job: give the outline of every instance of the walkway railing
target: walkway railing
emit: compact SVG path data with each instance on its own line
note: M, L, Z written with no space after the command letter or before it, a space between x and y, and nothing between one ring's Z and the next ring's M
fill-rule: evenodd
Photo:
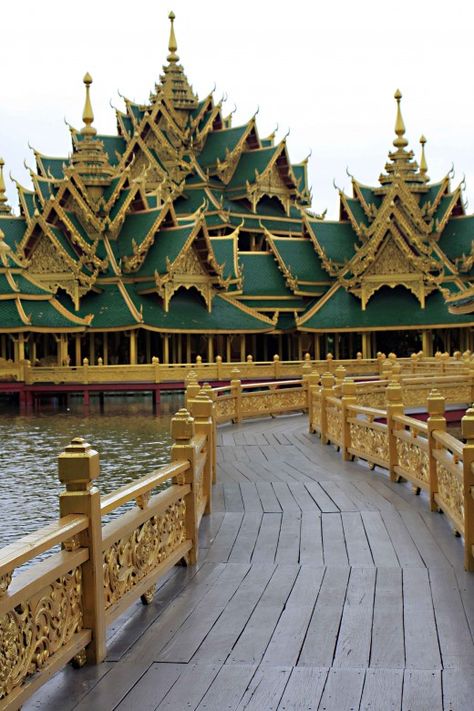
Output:
M387 469L393 482L403 479L411 482L416 494L422 489L428 491L432 510L441 510L447 515L456 533L464 537L466 570L474 571L474 409L469 408L460 422L464 443L446 432L445 406L448 401L457 404L472 402L472 384L454 376L431 378L405 382L387 381L376 383L356 383L348 379L337 385L332 374L323 374L320 385L310 385L309 431L319 433L324 443L332 443L340 449L343 459L350 460L356 457L367 461L372 468L378 466ZM427 406L428 420L424 422L404 414L406 403ZM383 394L385 405L376 407L358 403L376 400L378 406Z
M237 368L243 380L281 379L301 377L307 369L336 374L337 369L343 366L348 375L383 377L399 367L404 374L437 373L458 373L471 367L471 353L456 352L452 357L445 353L431 357L415 354L409 358L398 358L392 353L387 357L381 353L374 359L363 359L360 353L355 359L337 360L330 354L323 360L312 360L308 353L303 360L283 361L276 354L271 361L254 361L251 355L242 362L226 362L218 355L214 362L205 363L199 355L193 363L173 364L160 363L157 357L152 358L151 363L145 364L104 365L101 358L97 358L97 364L91 364L86 357L81 365L33 365L28 359L17 363L0 358L0 381L10 380L28 385L43 384L101 384L127 382L152 383L183 382L190 371L195 372L199 381L230 381L232 369Z
M211 511L211 488L216 476L216 422L235 421L257 416L309 410L311 429L320 432L323 441L337 444L346 460L356 456L389 470L392 480L402 477L429 492L432 508L442 509L465 540L465 567L473 571L474 517L474 410L469 410L461 423L466 445L446 433L445 398L440 392L430 392L427 424L404 415L403 388L397 381L358 383L342 379L340 368L336 377L327 372L320 378L317 372L306 372L302 380L242 385L239 371L232 372L230 386L221 388L200 387L195 376L187 379L186 406L172 420L171 463L101 498L95 483L100 472L99 454L80 438L74 439L59 457L59 477L66 489L60 496L60 520L0 550L0 709L16 709L57 670L71 660L77 665L102 661L106 651L106 627L138 598L150 603L156 582L177 562L195 563L198 557L198 535L201 518ZM378 398L385 387L386 406L378 408L359 404L357 395L367 397L371 387ZM446 392L453 387L452 376L440 375L429 381L441 387L450 380ZM104 525L103 518L114 511L116 516ZM415 383L422 393L428 382ZM455 388L464 387L457 379ZM12 574L27 562L28 566ZM38 562L37 556L48 556Z

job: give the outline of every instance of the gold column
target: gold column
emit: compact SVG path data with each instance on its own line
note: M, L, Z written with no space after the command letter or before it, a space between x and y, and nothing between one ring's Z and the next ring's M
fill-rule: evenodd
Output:
M33 366L36 362L37 358L37 346L34 334L33 335L32 333L30 342L31 346L30 353L30 359Z
M432 355L432 334L431 330L422 330L422 347L423 355L428 357Z
M75 338L75 362L76 366L80 366L82 364L81 349L81 335L76 333Z
M263 361L268 362L269 358L268 357L268 335L265 334L263 337L264 338L263 355ZM256 349L253 349L253 351L252 355L254 360L258 360L257 359Z
M321 356L321 354L320 335L316 332L314 335L314 359L316 360L320 360Z
M108 365L108 333L104 331L103 338L103 363L104 365Z
M240 334L240 360L241 362L245 362L246 356L246 343L245 334Z
M255 362L257 359L257 336L256 334L252 334L251 339L251 354ZM268 347L267 338L268 337L264 336L264 346L266 350L267 355L266 356L264 352L264 360L268 360Z
M95 335L92 331L89 334L89 365L95 365Z
M207 357L208 363L212 363L214 360L214 344L213 337L212 335L208 335L208 339L207 346L208 355Z
M364 359L371 358L371 333L364 332L363 334L362 332L362 356Z
M183 360L182 357L182 338L180 333L178 333L177 335L176 333L177 351L177 362L181 364Z
M228 363L231 362L231 339L232 337L228 335L227 337L226 335L226 360Z
M280 360L282 360L282 333L278 334L278 353Z
M334 355L336 360L340 359L340 338L338 333L334 334Z
M191 363L192 358L191 351L191 336L188 332L188 334L186 334L186 361L187 363Z
M297 337L298 356L298 360L303 360L303 353L302 334L298 332Z
M24 333L20 333L18 337L18 361L23 361L25 358L25 346Z
M146 347L146 358L145 362L147 363L151 363L151 335L149 331L147 331L149 330L145 331Z
M163 361L165 364L169 364L169 341L170 337L167 333L162 335L163 341Z
M134 330L130 332L130 342L129 361L130 365L137 365L137 332L138 331Z

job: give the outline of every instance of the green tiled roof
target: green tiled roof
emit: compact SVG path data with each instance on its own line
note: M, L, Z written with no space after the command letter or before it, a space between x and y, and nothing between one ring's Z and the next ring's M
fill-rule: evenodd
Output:
M306 303L304 299L296 297L291 297L287 299L274 299L270 298L266 299L248 299L242 300L242 303L250 307L258 310L267 309L272 309L276 311L282 309L306 309Z
M279 268L273 255L269 253L257 252L252 253L239 254L239 261L243 269L244 295L261 296L266 296L291 295L291 292L286 285L285 279Z
M336 292L319 310L302 325L302 331L306 328L328 330L346 329L383 328L391 327L395 328L432 326L436 325L472 323L474 319L472 314L456 315L450 314L441 293L438 291L427 297L425 309L422 309L416 297L403 287L399 286L392 290L388 287L383 287L368 301L365 312L361 308L361 301L341 287Z
M222 161L226 155L226 149L230 152L235 148L247 129L247 125L210 132L207 137L204 147L198 157L199 165L206 166L216 164L218 159Z
M294 314L287 312L279 313L278 319L276 327L276 330L280 331L295 330L296 326Z
M26 230L26 220L22 217L8 217L0 216L0 228L4 234L5 242L14 250L16 245L20 242Z
M167 258L172 262L177 258L194 228L194 224L190 224L182 227L160 230L148 252L144 263L136 273L137 276L153 276L156 271L161 274L166 272L166 266Z
M349 222L344 223L319 221L317 222L309 222L311 230L328 257L335 261L344 262L352 257L355 251L354 246L357 242L357 238Z
M79 314L83 318L90 314L95 315L91 324L92 329L109 328L125 328L135 326L137 322L131 313L125 301L116 284L100 284L101 293L91 292L81 299Z
M368 186L365 186L358 184L358 187L365 201L368 205L373 204L377 207L381 204L381 200L380 196L375 195L374 192L375 189Z
M119 250L121 255L124 256L130 255L133 251L132 242L133 239L138 245L143 241L158 218L162 210L157 209L144 212L132 213L127 214L118 237Z
M42 295L50 297L52 293L48 290L36 284L31 282L27 277L20 273L13 273L12 275L22 295ZM3 286L0 289L0 293L3 294L8 292L8 290L4 291Z
M113 221L123 205L130 194L131 190L128 188L123 188L120 192L119 196L115 201L110 211L109 217Z
M23 195L26 206L27 211L29 216L32 217L35 209L39 209L41 206L38 199L34 193L27 191L23 191Z
M457 257L461 257L463 254L467 255L471 254L474 238L474 214L468 216L452 217L448 222L439 240L438 245L442 249L449 259L453 260Z
M293 275L299 281L325 281L329 280L329 276L322 267L320 260L311 241L307 239L302 240L298 239L282 239L274 238L273 243L281 258Z
M63 171L63 165L67 165L69 162L69 158L59 157L51 157L41 156L41 162L43 166L47 176L51 175L54 178L58 180L62 179L64 174Z
M276 152L277 147L266 148L243 152L241 155L239 162L231 180L228 185L228 189L233 189L241 186L245 186L246 181L252 183L255 179L255 171L262 173Z
M0 300L0 329L10 329L21 328L25 325L22 321L17 310L15 299L8 299L6 300Z
M447 195L442 197L434 215L436 219L441 221L445 215L452 201L453 197L452 195Z
M420 206L424 206L428 202L432 204L435 200L442 186L443 182L439 182L430 185L428 191L424 194L421 195L420 200Z
M66 211L67 216L68 218L74 226L76 230L87 243L91 244L92 240L86 230L83 226L78 218L74 213L70 211Z
M26 315L31 319L31 323L33 327L59 328L68 328L80 330L81 326L75 323L64 316L54 307L50 301L42 300L35 301L31 300L27 301L23 300L22 305Z
M357 223L357 225L361 223L365 225L369 225L369 221L361 205L357 199L353 198L346 198L347 203L348 207Z
M126 146L126 142L124 138L120 136L102 135L97 135L97 139L102 142L110 164L114 166L120 162L120 158L124 153ZM116 156L118 152L119 157Z
M45 179L37 178L37 184L42 196L45 201L49 199L56 191L54 190L53 186L49 181Z
M217 238L211 239L212 248L217 261L220 265L225 264L223 278L236 278L234 267L236 246L234 238L230 237L228 238Z
M184 215L191 214L201 207L204 201L210 202L203 188L187 189L184 194L180 196L174 201L173 206L177 214ZM212 210L214 207L212 204L208 207Z
M162 309L161 301L157 295L141 295L135 294L134 302L137 308L143 307L143 316L145 324L158 329L176 329L200 332L205 331L222 332L241 331L272 331L272 326L245 312L231 302L217 295L213 298L212 311L209 313L205 304L200 296L188 291L179 291L171 298L168 314ZM132 292L131 287L127 287L131 296Z

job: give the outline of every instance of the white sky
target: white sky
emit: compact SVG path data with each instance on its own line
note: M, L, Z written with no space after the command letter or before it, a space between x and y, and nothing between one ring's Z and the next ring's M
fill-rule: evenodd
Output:
M145 101L166 59L169 28L168 11L174 9L178 52L191 84L202 98L216 85L216 99L227 93L226 111L236 106L234 126L247 121L257 108L260 136L266 136L279 124L279 138L291 129L288 142L292 162L298 162L312 150L309 175L313 191L313 209L319 212L328 207L328 217L337 218L338 199L332 183L350 189L346 166L358 180L376 185L394 136L395 106L393 94L398 86L403 94L402 108L410 145L419 157L419 136L426 134L429 175L436 180L444 176L454 162L457 183L466 175L468 210L474 212L474 87L471 80L474 50L472 35L474 5L468 0L417 0L390 2L367 0L334 2L246 0L228 2L213 0L139 0L84 0L75 4L62 0L3 0L0 7L0 60L1 64L0 153L5 158L8 192L12 206L17 207L16 191L8 179L9 171L26 186L30 181L22 161L35 165L29 144L47 155L67 155L71 143L63 118L80 128L84 94L82 78L87 70L93 75L92 100L98 132L115 133L114 110L109 106L124 107L117 92L137 101Z

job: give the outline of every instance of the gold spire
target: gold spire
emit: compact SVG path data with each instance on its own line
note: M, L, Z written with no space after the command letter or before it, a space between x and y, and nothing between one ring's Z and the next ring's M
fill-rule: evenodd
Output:
M171 63L177 63L180 57L176 54L177 48L177 43L175 34L174 29L174 23L175 15L173 11L171 11L168 16L170 20L170 32L168 48L170 53L168 57L167 56L167 61Z
M90 99L90 86L93 80L90 74L86 73L83 79L86 89L86 95L83 113L82 118L84 122L85 126L81 130L81 134L85 136L96 136L96 129L92 125L94 120L94 116L92 107Z
M10 214L11 210L8 204L8 200L6 194L6 188L4 179L3 174L4 160L0 156L0 213L6 214Z
M397 113L395 127L395 131L397 138L393 141L393 145L397 148L405 148L408 144L408 140L404 137L405 131L405 126L401 112L400 103L402 95L399 89L397 89L394 96L397 102Z
M429 177L427 173L428 168L425 153L425 145L427 140L423 134L420 138L421 150L420 169L420 173L424 178L425 182L429 182Z

